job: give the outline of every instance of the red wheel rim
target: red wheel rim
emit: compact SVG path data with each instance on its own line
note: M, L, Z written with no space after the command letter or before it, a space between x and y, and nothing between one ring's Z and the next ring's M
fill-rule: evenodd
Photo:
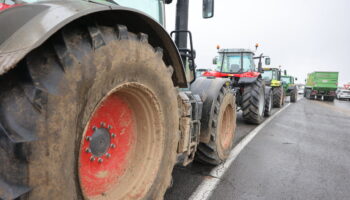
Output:
M156 182L161 165L164 158L166 133L163 126L164 123L160 106L159 100L149 88L138 83L125 83L109 92L102 100L91 115L90 119L86 125L82 138L81 143L78 161L79 180L82 193L85 199L93 200L110 199L116 200L129 199L141 199L146 197Z
M103 100L93 114L84 133L81 146L79 160L79 174L81 187L85 196L92 197L102 195L112 187L117 182L119 177L123 175L127 163L127 159L132 145L134 134L134 124L135 122L133 113L125 99L124 99L116 94L112 94ZM97 134L97 130L104 130L104 132L108 131L110 139L107 150L103 154L99 156L92 152L92 144L94 138L94 134Z

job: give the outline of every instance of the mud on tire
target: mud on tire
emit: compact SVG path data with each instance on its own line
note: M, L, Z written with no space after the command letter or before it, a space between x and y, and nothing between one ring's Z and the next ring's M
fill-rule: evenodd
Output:
M215 103L212 118L210 137L209 143L200 143L197 150L196 155L196 160L203 163L214 165L218 165L226 160L233 146L235 137L236 119L236 111L235 96L228 86L223 86L220 91Z
M82 135L92 114L103 98L113 90L121 93L117 95L129 94L122 97L127 101L129 97L136 102L137 98L132 91L139 86L145 88L157 105L153 105L156 111L150 115L152 120L147 124L155 124L153 131L146 130L141 130L142 126L135 125L136 135L141 132L148 132L155 140L145 140L150 143L150 154L139 152L142 156L130 157L130 160L141 159L144 166L132 165L132 172L127 166L124 174L131 173L137 177L138 170L145 174L135 181L129 180L129 186L113 185L114 189L119 192L118 198L109 193L96 196L100 199L108 198L119 199L141 198L148 199L162 199L165 192L171 181L171 174L176 158L176 152L178 137L178 119L176 90L174 89L169 68L163 62L161 49L152 47L148 42L147 35L142 33L132 33L123 25L107 25L102 22L88 21L78 21L66 27L51 38L40 47L29 54L15 69L0 77L0 186L0 198L8 199L16 198L33 189L25 195L28 200L49 199L83 199L96 199L85 196L80 186L78 171L78 160ZM137 112L136 104L130 102L129 107L133 112ZM143 141L135 139L135 145ZM125 182L122 175L119 182ZM154 163L147 163L147 159Z

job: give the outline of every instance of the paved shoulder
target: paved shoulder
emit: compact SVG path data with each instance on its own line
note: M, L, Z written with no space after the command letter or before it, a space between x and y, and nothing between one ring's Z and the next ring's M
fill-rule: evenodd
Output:
M350 113L344 112L345 108L339 109L333 104L326 104L319 102L303 99L297 103L292 105L284 112L263 129L241 153L230 168L213 194L212 199L331 199L350 199Z

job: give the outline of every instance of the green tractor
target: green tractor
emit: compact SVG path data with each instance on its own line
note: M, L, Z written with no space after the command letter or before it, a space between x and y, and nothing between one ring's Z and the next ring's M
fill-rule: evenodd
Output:
M286 69L284 72L284 75L282 76L281 77L283 88L284 88L285 96L290 96L290 102L294 102L293 103L297 101L298 90L296 85L294 81L295 80L297 80L297 78L292 77L294 76L287 75Z
M285 96L284 92L284 88L282 84L281 77L281 69L279 68L263 68L264 72L262 73L262 77L265 81L265 83L266 85L271 87L272 88L273 98L273 107L281 108L284 104L284 96Z

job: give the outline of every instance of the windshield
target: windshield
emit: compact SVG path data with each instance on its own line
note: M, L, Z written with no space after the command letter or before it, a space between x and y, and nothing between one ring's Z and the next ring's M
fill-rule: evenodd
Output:
M225 73L238 73L245 72L254 71L255 67L252 56L252 54L248 53L220 53L217 61L217 65L215 69L215 71L219 71Z
M281 77L282 82L286 82L284 83L289 84L292 83L290 81L290 77Z
M100 2L104 2L109 3L113 2L119 5L136 9L148 14L161 24L164 25L164 4L163 0L96 0L94 1ZM45 1L43 0L0 0L0 3L4 3L8 5L21 4L32 3L41 1Z
M262 74L262 78L267 81L271 81L273 78L273 71L264 71Z

